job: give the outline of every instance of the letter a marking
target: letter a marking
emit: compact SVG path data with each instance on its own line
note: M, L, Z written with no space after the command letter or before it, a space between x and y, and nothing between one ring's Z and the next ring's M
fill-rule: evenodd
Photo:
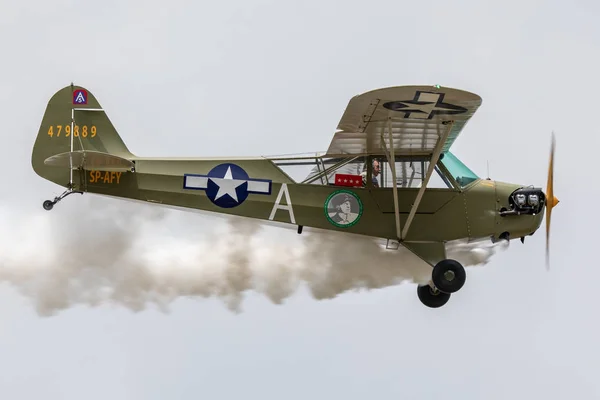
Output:
M283 183L281 187L274 205L268 220L273 220L277 209L288 210L291 223L295 225L295 219L292 205L288 189L287 188L287 184ZM280 203L282 199L283 194L285 194L286 201L286 205L281 205Z

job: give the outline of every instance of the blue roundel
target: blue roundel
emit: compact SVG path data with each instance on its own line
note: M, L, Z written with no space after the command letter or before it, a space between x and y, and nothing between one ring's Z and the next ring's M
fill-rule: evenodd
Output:
M230 208L235 207L244 202L248 196L248 184L249 176L242 168L234 164L228 163L224 163L213 168L208 174L208 180L206 190L207 197L216 205L223 208Z

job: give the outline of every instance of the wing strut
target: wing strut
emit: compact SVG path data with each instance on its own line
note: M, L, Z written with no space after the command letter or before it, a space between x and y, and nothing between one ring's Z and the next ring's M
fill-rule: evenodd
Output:
M422 183L408 217L402 233L402 238L406 237L407 234L417 210L428 184L430 178L440 157L441 151L446 141L455 121L451 121L446 124L446 129L440 137L439 132L439 122L438 125L438 141L434 149L424 181Z
M388 131L390 144L390 148L389 152L385 145L385 141L382 139L382 144L384 148L392 174L392 181L393 193L395 216L396 229L396 233L398 240L402 241L398 199L397 186L396 172L395 165L395 156L393 140L391 121L391 117L388 117Z

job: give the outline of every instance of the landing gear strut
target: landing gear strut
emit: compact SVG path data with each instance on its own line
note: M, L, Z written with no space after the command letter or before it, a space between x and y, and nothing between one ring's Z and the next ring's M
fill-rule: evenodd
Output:
M429 285L419 285L417 290L420 301L425 305L432 308L437 308L443 306L450 299L450 295L456 292L462 288L466 280L466 273L463 266L455 260L449 259L444 259L435 265L432 272L432 279Z
M79 193L83 195L83 192L73 190L72 188L69 188L59 196L55 197L54 200L47 200L43 202L43 208L48 211L52 210L53 206L60 201L69 195L75 193Z

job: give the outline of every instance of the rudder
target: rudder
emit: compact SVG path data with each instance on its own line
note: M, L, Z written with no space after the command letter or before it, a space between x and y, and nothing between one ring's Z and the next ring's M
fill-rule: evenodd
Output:
M41 177L64 187L69 187L72 182L76 189L79 183L78 174L72 173L69 162L74 163L78 160L93 159L97 164L103 160L109 163L120 162L125 165L128 160L136 156L129 151L98 101L89 90L83 87L71 85L56 92L49 101L42 120L32 152L32 166L35 172ZM56 161L64 160L66 155L70 161L64 164Z

